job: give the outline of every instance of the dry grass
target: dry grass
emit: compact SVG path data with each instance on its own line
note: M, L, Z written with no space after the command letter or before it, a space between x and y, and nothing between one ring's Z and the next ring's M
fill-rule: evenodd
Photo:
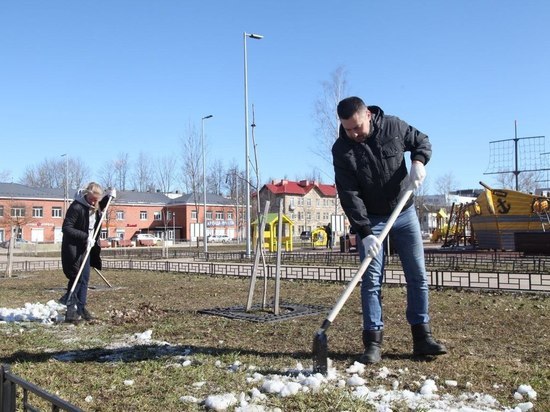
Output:
M112 272L104 273L115 287L111 289L91 290L89 308L98 317L95 321L78 325L0 324L0 362L10 364L15 373L86 410L109 411L201 410L201 406L184 404L178 399L185 394L199 398L214 393L247 391L246 369L227 374L225 367L238 360L245 365L254 365L262 372L273 371L281 373L301 361L305 367L311 366L311 347L313 334L324 318L325 314L272 323L254 323L200 314L197 310L246 304L249 280L224 277L212 277L152 272ZM412 389L424 377L458 380L459 386L445 391L456 394L466 391L465 384L470 381L473 391L491 394L506 406L516 405L512 395L520 384L530 384L538 393L535 410L550 411L550 299L546 296L444 290L431 292L432 325L437 338L446 343L451 353L433 360L412 359L409 328L404 317L405 289L387 286L384 290L385 330L384 360L381 365L393 371L408 368L410 379L403 384ZM353 363L362 350L359 294L355 291L328 332L331 357L340 371ZM46 302L61 295L65 279L61 273L47 272L0 280L0 307L20 307L26 302ZM369 410L365 405L348 397L341 391L330 391L319 395L269 399L268 405L286 410ZM327 283L285 281L281 288L281 299L295 303L332 306L346 285ZM105 346L148 329L153 329L153 339L175 345L161 352L148 346L118 351ZM176 367L183 358L192 360L191 368ZM69 351L75 351L69 362L59 357ZM255 295L258 302L262 294L260 279ZM377 384L373 377L379 366L366 374ZM101 280L93 274L93 285L101 285ZM207 382L201 387L191 385L197 381ZM128 378L135 381L131 386L123 384ZM270 284L268 289L270 297L274 286ZM91 402L84 401L87 396L93 397Z

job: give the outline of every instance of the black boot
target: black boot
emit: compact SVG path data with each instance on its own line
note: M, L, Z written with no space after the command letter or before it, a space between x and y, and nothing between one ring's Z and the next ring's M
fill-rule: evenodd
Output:
M447 353L447 349L444 345L437 342L432 336L431 330L429 324L424 324L411 325L411 329L413 338L413 353L415 356L438 355Z
M381 348L383 337L383 330L363 330L362 338L365 349L364 353L360 358L360 362L364 364L372 364L377 363L381 361Z
M91 313L87 310L85 306L80 306L82 307L79 307L77 312L81 317L83 319L87 321L89 321L93 320L93 317Z

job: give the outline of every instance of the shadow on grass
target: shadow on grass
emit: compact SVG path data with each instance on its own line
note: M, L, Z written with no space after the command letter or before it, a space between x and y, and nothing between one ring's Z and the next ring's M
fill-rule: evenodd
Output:
M137 362L178 356L205 355L216 357L227 355L237 354L271 358L289 357L301 361L314 359L311 351L287 352L272 352L260 351L238 348L224 348L176 345L140 344L142 345L127 346L115 348L93 348L71 351L43 352L37 353L26 351L18 351L9 356L0 358L0 362L10 364L21 362L47 362L53 359L62 362L73 362L77 363L90 362ZM390 360L409 360L419 362L432 362L436 357L423 357L415 356L409 353L385 353L382 358ZM346 352L329 353L329 358L335 361L352 363L360 358L358 353L351 354Z

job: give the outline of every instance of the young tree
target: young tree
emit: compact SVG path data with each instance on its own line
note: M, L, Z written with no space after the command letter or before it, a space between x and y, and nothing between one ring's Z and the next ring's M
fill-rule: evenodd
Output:
M195 125L189 123L187 130L181 140L182 149L181 156L182 164L181 168L182 178L186 191L192 193L198 221L200 221L199 210L198 206L202 198L201 194L203 193L202 188L202 160L201 141L200 136L196 129ZM206 210L204 210L203 222L206 221ZM197 235L197 248L199 245L199 238ZM206 236L205 232L203 235Z
M22 227L33 221L32 214L29 207L17 202L9 202L8 205L9 213L4 213L4 217L2 220L2 226L10 230L10 236L8 250L8 256L5 277L11 277L12 273L13 251L15 239L21 236Z

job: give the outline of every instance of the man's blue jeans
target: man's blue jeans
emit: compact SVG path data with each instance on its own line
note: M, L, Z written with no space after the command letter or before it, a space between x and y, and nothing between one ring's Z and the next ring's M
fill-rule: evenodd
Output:
M412 325L429 322L428 308L429 304L427 277L425 269L424 251L419 222L413 205L400 213L390 232L390 242L399 255L403 268L407 285L407 304L406 315L408 322ZM384 326L382 309L381 292L384 270L384 254L382 249L371 263L362 278L361 291L364 330L381 330ZM373 232L377 237L383 229L389 216L368 215ZM366 254L360 239L358 237L358 245L361 261L365 258Z

